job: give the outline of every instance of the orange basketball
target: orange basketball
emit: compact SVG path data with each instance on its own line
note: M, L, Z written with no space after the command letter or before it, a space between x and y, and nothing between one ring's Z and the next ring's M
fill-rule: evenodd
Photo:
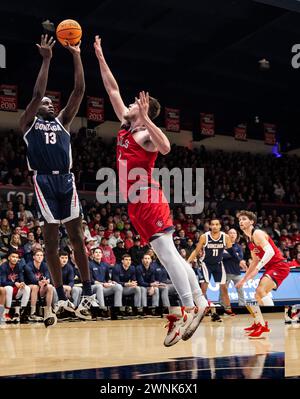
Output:
M74 45L78 44L82 36L82 31L81 27L77 21L70 19L69 19L62 21L57 27L56 31L56 35L59 42L64 46L65 46L69 43L70 45Z

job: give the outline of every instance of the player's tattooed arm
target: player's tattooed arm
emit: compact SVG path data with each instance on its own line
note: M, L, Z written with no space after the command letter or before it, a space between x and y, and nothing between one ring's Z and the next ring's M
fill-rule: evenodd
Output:
M204 235L203 233L200 237L199 241L194 251L192 252L187 261L188 263L192 263L196 257L200 254L202 254L204 245L205 245L206 239L205 233Z
M62 110L58 116L58 118L66 129L69 130L72 122L74 118L78 112L85 90L85 81L83 67L80 52L80 48L81 42L77 45L72 46L68 44L66 47L69 50L73 57L74 69L74 87L67 104L65 108Z
M100 71L104 86L109 96L111 103L118 118L121 122L125 122L123 116L128 112L128 108L125 105L120 94L119 86L118 86L117 82L108 66L104 57L101 43L101 39L98 35L95 36L95 40L94 44L95 54L97 58L99 63Z
M52 49L56 41L51 36L48 40L48 35L41 35L41 43L36 45L43 60L36 82L34 87L32 99L21 116L20 121L20 127L23 133L27 130L28 126L32 123L38 111L40 104L42 100L45 95L48 79L48 75L49 71L50 61L52 57Z

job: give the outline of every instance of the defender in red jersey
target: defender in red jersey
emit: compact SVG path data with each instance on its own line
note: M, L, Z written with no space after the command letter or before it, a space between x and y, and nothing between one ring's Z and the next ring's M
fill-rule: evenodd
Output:
M283 256L267 233L259 229L255 229L256 220L256 216L253 212L245 211L240 211L238 215L240 228L248 239L248 246L251 252L252 261L244 277L236 285L237 288L242 287L247 281L251 279L264 267L265 271L260 281L255 293L255 298L258 303L258 305L247 305L248 309L255 320L252 326L245 329L246 333L249 333L248 337L253 339L262 338L270 332L268 325L264 321L259 305L268 306L273 306L274 304L270 294L271 290L276 290L288 275L290 271L290 264L284 260Z
M143 239L149 241L154 251L167 270L185 309L175 311L177 312L168 316L168 332L164 342L165 346L172 346L181 339L186 340L191 337L203 318L208 304L202 293L195 274L189 264L180 256L174 244L172 234L174 230L168 203L157 181L153 178L152 174L158 152L164 155L170 151L170 142L161 130L152 122L160 114L160 105L157 100L142 91L132 104L126 107L121 97L118 85L105 60L102 49L100 37L96 36L94 46L103 82L115 112L121 123L121 129L118 134L117 143L117 164L119 175L120 192L128 203L128 211L131 222ZM138 173L137 168L141 168L142 172Z

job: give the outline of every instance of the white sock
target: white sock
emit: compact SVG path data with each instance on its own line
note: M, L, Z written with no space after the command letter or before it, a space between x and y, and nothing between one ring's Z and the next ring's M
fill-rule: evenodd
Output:
M19 314L20 312L20 306L16 306L15 309L15 314Z
M267 295L260 300L262 301L264 306L274 306L274 304L273 300L270 295Z
M0 319L4 314L5 309L4 305L0 305Z
M151 242L151 246L162 264L166 269L169 274L171 280L180 298L182 305L188 307L194 307L193 296L189 280L188 273L185 267L179 259L178 260L177 253L179 255L173 241L172 233L168 233L161 236L155 239Z
M175 315L179 317L182 317L182 308L178 306L170 306L169 309L169 314L171 314Z
M252 308L254 312L255 318L255 323L262 323L260 324L265 325L265 322L259 305L251 305L253 306Z
M31 305L31 315L35 314L36 312L36 305Z

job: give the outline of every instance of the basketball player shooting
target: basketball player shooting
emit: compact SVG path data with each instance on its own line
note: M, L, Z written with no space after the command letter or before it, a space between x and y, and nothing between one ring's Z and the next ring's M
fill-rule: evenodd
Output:
M49 40L47 35L42 35L41 43L36 45L43 60L34 88L32 99L21 116L20 125L27 148L27 158L29 170L34 171L33 179L38 208L38 212L43 229L46 259L58 296L58 310L64 309L74 312L74 305L66 298L63 287L61 266L58 254L59 238L59 225L64 222L69 237L73 247L75 259L80 271L83 283L83 298L75 313L79 318L90 319L90 303L88 299L92 296L88 261L85 251L81 222L80 207L73 174L70 170L72 166L72 159L69 128L77 113L85 91L85 84L80 52L80 44L72 46L67 43L66 47L73 56L74 70L74 88L65 107L56 118L51 98L45 97L50 63L52 56L52 50L55 42L51 36ZM46 327L56 324L57 317L50 307L45 307L44 323Z
M142 201L135 203L128 199L128 214L133 225L140 235L145 241L150 242L153 249L161 262L166 268L177 291L183 306L178 314L175 309L170 309L172 313L168 315L168 332L164 342L165 347L173 345L181 339L186 340L192 336L203 318L208 303L202 293L195 274L192 269L177 251L173 241L172 233L174 229L172 220L170 216L170 209L165 197L157 181L153 178L152 173L158 152L164 155L170 151L170 143L166 136L153 122L160 112L160 106L157 100L142 91L132 104L126 107L121 97L118 85L104 58L100 38L96 35L94 44L95 52L99 63L100 71L104 85L116 114L121 123L121 129L118 133L117 142L117 164L120 181L120 191L126 199L132 185L139 181ZM129 179L129 174L131 170L142 167L147 173L138 179ZM126 182L121 179L126 166L128 171ZM156 197L158 201L150 201Z
M251 327L245 328L245 332L249 333L248 337L254 339L265 338L270 332L267 321L265 323L259 306L274 306L274 302L269 294L273 290L277 290L281 284L288 275L290 271L290 264L286 262L280 251L276 246L270 236L265 232L254 227L256 223L256 215L252 212L242 210L238 215L240 227L247 239L252 261L244 277L236 284L236 288L242 287L248 280L253 279L263 267L265 270L260 280L255 292L255 299L259 305L248 305L247 308L254 318L254 322Z

